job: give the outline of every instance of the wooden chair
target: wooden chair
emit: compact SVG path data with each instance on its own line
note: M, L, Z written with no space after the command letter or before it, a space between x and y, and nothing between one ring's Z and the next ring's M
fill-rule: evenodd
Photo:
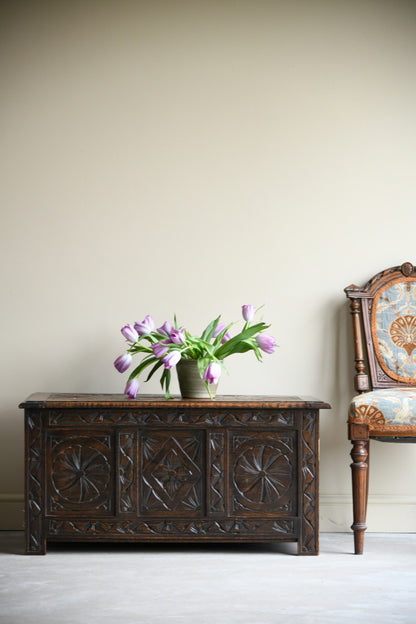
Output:
M360 393L350 402L348 419L349 437L353 446L352 451L353 523L355 554L363 554L368 493L369 453L369 438L385 441L416 441L416 269L410 262L390 268L377 274L362 288L351 284L344 290L351 302L355 347L355 390Z

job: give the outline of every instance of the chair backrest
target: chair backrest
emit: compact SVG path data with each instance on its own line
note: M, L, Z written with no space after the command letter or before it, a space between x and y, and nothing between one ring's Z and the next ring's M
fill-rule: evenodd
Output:
M363 392L373 389L407 386L416 386L416 269L409 261L399 266L390 268L377 274L362 288L353 284L344 289L351 302L351 309L354 330L356 371L355 382L357 392ZM368 363L369 377L366 371Z

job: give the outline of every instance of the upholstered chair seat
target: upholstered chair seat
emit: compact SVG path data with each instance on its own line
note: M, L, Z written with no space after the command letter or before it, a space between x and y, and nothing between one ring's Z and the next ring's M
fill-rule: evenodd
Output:
M416 425L416 389L412 388L388 388L369 392L354 396L350 404L348 419L348 423L364 423L368 424L369 430L373 435L377 435L377 431L382 432L386 432L386 426L391 432L393 436L396 431L400 433L407 430L414 432Z

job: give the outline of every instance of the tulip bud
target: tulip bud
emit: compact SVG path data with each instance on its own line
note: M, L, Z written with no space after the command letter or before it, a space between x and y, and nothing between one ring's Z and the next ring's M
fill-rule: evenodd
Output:
M160 358L161 358L166 355L169 349L169 347L159 342L151 346L155 357Z
M170 334L172 330L172 326L167 320L161 327L156 330L159 333L168 336L170 336Z
M179 330L173 329L170 334L170 342L174 344L184 344L185 338L183 329Z
M208 381L209 384L214 384L218 383L219 378L221 374L221 366L216 362L211 362L206 369L204 373L203 380L204 381Z
M243 305L242 308L242 314L245 321L249 322L253 319L255 311L255 307L252 305Z
M256 338L257 343L260 349L269 354L270 354L274 353L276 344L276 341L274 337L262 334L259 334Z
M153 320L151 316L147 315L144 320L140 323L136 322L134 326L134 328L137 332L139 336L145 335L150 333L154 329L155 325Z
M120 356L114 361L114 365L117 370L121 373L128 369L132 361L132 356L129 354L124 354Z
M162 361L164 362L165 369L169 370L173 368L179 361L181 358L181 354L179 351L175 350L176 351L172 351L163 357Z
M131 324L128 324L121 329L121 332L126 339L130 342L134 343L138 340L138 336L139 337L137 332Z
M137 393L139 388L139 383L136 377L132 379L127 382L127 384L125 390L125 394L129 396L129 398L133 399L136 398Z
M226 326L224 323L220 322L219 322L216 327L214 331L213 336L215 338L224 330Z
M225 329L226 325L223 323L218 323L218 324L214 331L213 337L215 338ZM232 337L229 331L226 331L221 341L221 344L223 344Z

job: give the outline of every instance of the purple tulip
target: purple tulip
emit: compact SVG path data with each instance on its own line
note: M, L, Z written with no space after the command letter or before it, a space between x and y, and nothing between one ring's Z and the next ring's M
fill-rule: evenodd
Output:
M170 336L170 334L172 330L172 326L167 320L161 327L156 330L159 333L168 336Z
M214 331L213 337L215 338L225 329L226 325L223 323L218 323L218 324ZM224 335L221 341L221 344L223 344L232 337L229 331L227 331Z
M147 315L143 321L141 323L137 322L135 323L134 328L137 332L139 336L145 335L150 333L151 332L152 332L155 327L154 321L150 315Z
M179 351L175 350L176 351L172 351L164 356L162 360L164 363L165 369L169 370L173 368L179 361L181 358L181 354Z
M269 354L270 354L274 353L276 344L276 341L274 337L262 334L259 334L256 338L257 343L260 349Z
M243 305L242 308L242 314L245 321L249 322L253 319L255 311L255 307L252 305Z
M217 384L220 376L221 374L221 366L216 362L211 362L206 369L204 373L203 380L204 381L208 381L209 384Z
M114 361L114 365L117 370L121 373L122 373L128 369L132 361L132 356L129 354L124 354L120 356Z
M214 338L218 336L225 328L226 326L224 323L220 322L219 322L216 327L214 331L213 336Z
M169 349L169 347L160 342L155 344L151 347L153 351L155 357L160 358L161 358L166 355Z
M174 344L184 344L185 338L184 331L183 329L179 330L173 329L172 330L170 334L170 342Z
M121 329L121 332L126 339L130 342L134 343L138 340L138 336L139 337L137 332L131 324L128 324Z
M139 389L139 383L136 377L127 382L126 388L124 393L129 396L129 398L133 399L136 398L137 393Z
M221 341L222 345L223 344L229 340L230 340L232 336L231 335L229 331L227 331L224 335Z

